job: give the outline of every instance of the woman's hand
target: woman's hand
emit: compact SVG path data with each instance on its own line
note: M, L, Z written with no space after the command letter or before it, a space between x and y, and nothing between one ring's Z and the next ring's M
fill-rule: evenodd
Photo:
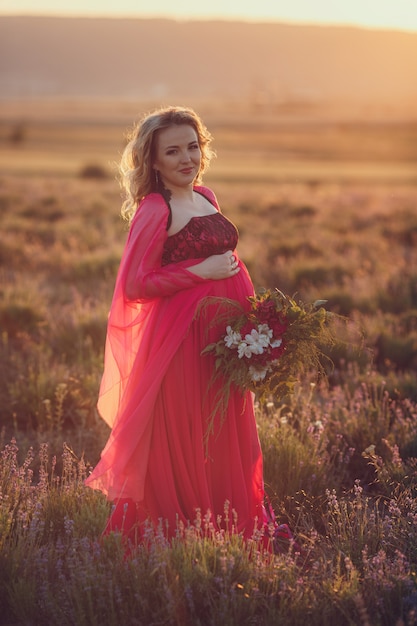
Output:
M219 280L232 277L240 271L240 268L233 252L229 250L222 254L210 256L200 263L188 268L189 271L203 278L215 280Z

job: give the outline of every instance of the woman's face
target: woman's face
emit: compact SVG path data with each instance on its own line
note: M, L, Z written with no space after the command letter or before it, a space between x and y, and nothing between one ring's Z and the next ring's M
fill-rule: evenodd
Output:
M172 191L176 188L183 188L191 185L198 174L200 169L201 157L201 152L197 134L193 127L187 124L173 125L158 132L156 138L155 160L153 164L154 169L158 171L160 177L166 188Z

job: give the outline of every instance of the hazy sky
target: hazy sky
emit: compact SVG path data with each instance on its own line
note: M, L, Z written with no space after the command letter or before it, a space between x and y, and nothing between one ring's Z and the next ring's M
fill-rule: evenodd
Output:
M375 28L388 28L412 30L417 31L417 0L204 0L124 0L0 0L0 14L22 14L83 15L155 17L172 17L180 19L217 18L254 20L261 21L289 21L334 24L349 24Z

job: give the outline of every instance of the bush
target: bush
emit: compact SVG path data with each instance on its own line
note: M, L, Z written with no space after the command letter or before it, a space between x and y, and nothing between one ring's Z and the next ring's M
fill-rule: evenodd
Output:
M97 164L85 164L81 169L79 173L79 178L90 179L105 179L109 178L109 174L107 170L101 165Z

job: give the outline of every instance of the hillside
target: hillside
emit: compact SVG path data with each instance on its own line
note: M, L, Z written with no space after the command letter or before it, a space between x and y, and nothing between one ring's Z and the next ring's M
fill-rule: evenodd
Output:
M155 98L188 97L250 99L275 103L340 101L412 104L417 101L417 33L369 30L351 27L332 27L270 23L180 21L155 19L106 19L31 17L0 17L0 93L2 98L48 97Z

